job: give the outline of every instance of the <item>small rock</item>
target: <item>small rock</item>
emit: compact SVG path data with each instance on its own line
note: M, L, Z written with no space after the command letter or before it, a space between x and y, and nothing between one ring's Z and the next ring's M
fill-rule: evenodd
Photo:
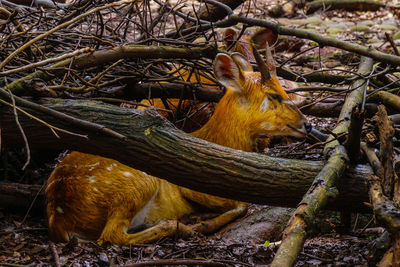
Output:
M67 261L68 259L68 258L64 256L60 256L59 259L60 263L63 263Z
M305 21L306 24L315 24L323 22L321 21L323 20L319 17L314 16L307 18Z
M334 22L333 21L329 19L325 19L322 23L321 25L326 26L330 26L334 24Z
M397 31L398 29L399 28L394 25L390 23L390 24L383 23L385 24L377 25L376 28L379 29L389 31Z
M376 24L376 23L370 20L364 20L366 21L362 21L358 23L358 25L367 26L372 26Z
M358 25L354 26L350 28L350 32L366 32L370 31L370 27L365 25Z
M331 34L337 34L345 32L345 30L341 28L331 27L332 28L327 28L326 31L326 33Z
M294 10L296 6L294 2L295 1L288 1L287 3L283 4L283 10L285 14L293 14L294 12Z
M101 252L99 255L99 260L104 263L108 263L109 261L108 257L107 256L104 252Z
M232 253L235 255L243 255L244 253L245 248L241 247L236 247L232 249Z
M334 24L332 26L336 27L334 28L347 29L355 25L353 22L344 22L336 23L338 22L333 22Z
M395 33L392 38L394 39L392 40L399 40L400 38L400 31L399 31Z
M320 266L322 263L322 261L314 259L312 260L307 261L307 262L309 265L310 266Z
M280 5L274 5L270 7L268 11L268 15L275 18L277 17L281 17L284 13L284 10L282 6Z

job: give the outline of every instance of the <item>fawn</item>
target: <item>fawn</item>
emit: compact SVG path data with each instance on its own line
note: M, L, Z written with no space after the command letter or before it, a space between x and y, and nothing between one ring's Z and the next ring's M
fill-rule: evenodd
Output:
M50 237L55 241L65 242L74 236L84 240L95 240L122 245L153 242L163 237L175 234L178 230L184 236L197 232L205 234L214 232L236 218L245 214L247 210L247 204L242 202L209 195L175 185L122 164L114 160L73 151L59 163L48 180L46 192L48 202L47 207ZM239 53L217 55L213 64L213 69L216 79L228 89L218 104L212 117L202 128L192 133L192 135L218 144L245 151L252 151L255 140L259 135L288 135L296 137L304 137L311 129L304 116L288 98L273 71L274 67L269 49L267 49L267 64L258 56L257 62L262 73L254 72L248 60ZM179 223L178 219L198 210L199 206L220 213L217 217L189 226ZM143 225L153 225L149 228L135 233L128 233L127 229L139 227Z
M166 104L159 98L155 98L151 100L144 99L140 103L162 109L170 109L179 119L182 115L186 115L186 119L177 124L177 127L187 132L191 132L198 129L208 121L215 109L215 105L211 103L206 103L202 102L194 105L192 100L182 100L173 98L165 100ZM239 52L250 61L255 61L251 44L254 44L256 49L265 49L267 43L271 46L277 42L278 36L269 29L265 28L258 29L253 35L244 35L238 38L238 34L233 28L228 28L224 33L224 43L226 48L233 52ZM217 88L216 81L211 77L206 76L204 73L195 69L177 69L173 70L175 76L180 77L185 81L196 83L206 87ZM307 98L299 94L292 93L287 95L296 105L300 105L305 102ZM279 78L280 82L285 89L290 89L297 88L297 83ZM161 110L157 111L164 117L168 117L168 112ZM145 107L139 107L140 110ZM176 114L179 110L180 114Z

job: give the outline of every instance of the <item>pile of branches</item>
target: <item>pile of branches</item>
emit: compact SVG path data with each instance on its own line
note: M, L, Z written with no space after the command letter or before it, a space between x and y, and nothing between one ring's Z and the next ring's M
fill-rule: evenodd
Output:
M114 158L126 164L186 187L221 196L249 202L280 205L289 193L293 197L285 204L298 207L287 227L283 241L271 266L292 266L305 240L307 230L317 213L328 205L332 208L354 211L373 208L378 222L386 227L392 238L392 248L384 257L396 266L400 266L399 203L399 185L393 162L393 130L385 108L376 106L382 102L392 114L400 111L400 99L396 94L400 84L396 72L400 63L400 56L387 54L358 44L326 37L310 31L283 26L277 23L247 16L249 10L233 11L242 1L221 1L207 0L199 6L189 9L180 4L173 6L157 1L122 0L113 2L80 0L69 3L43 2L48 3L40 8L15 5L8 1L1 1L0 86L2 145L7 147L26 146L26 152L33 148L68 148ZM249 26L267 27L278 34L314 41L320 46L332 46L360 56L359 71L348 71L345 76L324 70L307 74L288 70L283 67L278 68L278 75L294 81L323 83L329 85L295 89L315 91L332 92L337 96L335 102L327 102L323 105L313 102L302 109L307 114L339 117L337 127L319 142L324 148L326 162L314 162L279 159L243 152L237 152L205 142L201 143L177 130L153 111L142 111L120 108L119 104L139 106L138 100L157 97L189 99L218 102L223 90L213 90L198 83L184 81L171 70L186 66L207 73L211 77L210 62L221 49L222 29L240 25L242 35ZM194 145L210 152L210 171L193 174L196 161L189 148ZM375 120L379 126L379 133L362 127L368 108L379 112ZM276 184L277 174L288 191L276 190L269 185ZM175 158L187 163L187 169L174 169ZM358 165L362 158L361 150L371 165ZM349 85L346 89L330 88L329 84ZM381 147L378 158L371 149L371 145ZM166 155L170 162L161 161L158 155ZM372 204L367 207L362 203L368 200L368 191ZM228 165L231 171L214 169ZM205 179L214 179L213 183L203 185ZM178 145L180 150L165 150ZM368 138L367 143L361 142L361 137ZM156 162L152 167L147 166L149 161Z

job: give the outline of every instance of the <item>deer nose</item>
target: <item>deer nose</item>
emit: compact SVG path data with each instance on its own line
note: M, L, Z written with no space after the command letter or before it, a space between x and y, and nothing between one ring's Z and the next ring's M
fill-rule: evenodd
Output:
M312 127L311 123L307 122L305 122L304 125L305 129L307 133L307 134L311 132L312 128Z

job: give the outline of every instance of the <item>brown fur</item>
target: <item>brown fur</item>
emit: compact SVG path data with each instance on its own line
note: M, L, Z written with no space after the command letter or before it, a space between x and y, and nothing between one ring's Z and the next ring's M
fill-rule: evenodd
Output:
M157 108L164 109L169 108L176 116L178 109L180 114L178 120L184 118L181 122L176 124L176 126L186 132L191 132L197 130L209 120L215 109L214 105L202 102L196 104L191 100L182 100L171 98L167 100L168 106L167 108L159 97L151 100L142 100L141 103L149 106L153 106ZM229 27L224 34L224 40L226 48L232 47L230 51L239 53L249 60L254 62L255 61L250 43L254 43L257 49L264 49L267 41L271 47L277 42L278 36L269 29L265 28L260 29L251 35L245 35L238 39L237 32ZM200 72L196 70L192 71L184 69L177 71L176 76L180 76L182 80L200 84L203 86L217 88L215 81L208 78ZM290 100L294 102L297 106L306 103L308 95L304 95L295 93L288 94ZM297 83L279 78L281 83L285 89L292 89L297 88ZM260 139L257 151L263 151L267 146L269 141ZM163 117L168 117L169 112L160 110L159 112ZM140 110L146 107L139 107Z
M178 226L180 234L189 235L196 231L203 233L213 232L246 212L247 204L245 203L204 194L175 185L124 165L114 160L78 152L72 152L60 162L49 178L46 191L48 202L47 209L49 220L50 237L56 241L68 241L73 235L83 239L114 243L122 245L153 242L164 236L174 235ZM249 63L238 59L241 55L231 55L219 54L214 63L214 72L220 83L227 87L227 92L220 101L211 119L199 130L192 135L218 144L246 151L252 151L258 135L290 135L300 137L305 135L305 119L299 110L290 103L285 103L288 97L275 76L262 85L260 75L249 69ZM215 218L201 222L190 227L177 222L176 220L195 211L198 206L223 213ZM130 226L144 225L155 225L145 230L132 234L126 232ZM263 103L268 103L263 109Z

